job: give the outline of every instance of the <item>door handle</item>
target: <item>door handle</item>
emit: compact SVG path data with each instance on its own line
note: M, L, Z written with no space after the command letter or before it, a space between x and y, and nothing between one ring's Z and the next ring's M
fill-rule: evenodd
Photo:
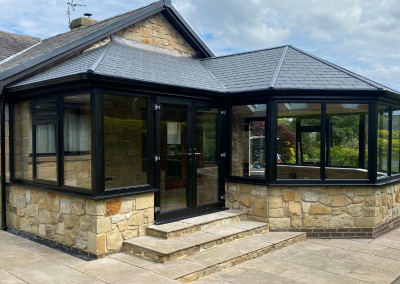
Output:
M204 153L194 153L194 155L202 155Z

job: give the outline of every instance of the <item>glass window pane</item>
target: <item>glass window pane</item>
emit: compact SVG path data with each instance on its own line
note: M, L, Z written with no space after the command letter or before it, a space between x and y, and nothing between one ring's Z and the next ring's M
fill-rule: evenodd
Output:
M326 165L326 179L368 179L368 174L367 166L368 164L368 130L369 108L369 104L326 104Z
M277 179L320 179L320 175L321 121L321 104L315 103L278 103L278 110L277 137Z
M91 188L91 121L90 94L82 95L64 97L63 107L64 105L64 184L70 186L85 188Z
M232 106L232 176L259 178L265 178L265 172L266 171L265 156L266 151L265 136L266 104L255 104L253 105L246 105Z
M57 172L56 149L56 125L36 125L36 178L39 179L51 181L57 181Z
M54 100L50 100L48 101L44 101L35 103L34 106L35 115L56 115L56 101Z
M388 176L388 164L389 142L389 107L379 105L378 108L378 161L377 159L378 166L377 177Z
M31 133L31 129L30 102L25 102L23 103L18 103L14 105L14 172L15 178L32 180L32 176L33 172L32 168L31 147L32 144L31 139L32 135Z
M197 147L196 152L201 153L201 154L195 156L197 164L197 205L213 203L218 201L218 108L201 108L199 107L197 111Z
M392 165L391 167L392 175L398 174L400 172L399 168L400 162L400 109L398 108L393 108L392 115Z
M105 185L105 189L133 186L147 184L147 120L146 99L137 97L104 94L104 122L105 156L105 172L106 176Z

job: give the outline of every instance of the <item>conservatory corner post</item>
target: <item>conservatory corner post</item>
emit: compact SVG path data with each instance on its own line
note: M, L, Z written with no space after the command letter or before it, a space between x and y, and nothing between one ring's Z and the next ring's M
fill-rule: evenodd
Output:
M321 135L320 161L320 178L321 180L325 180L325 168L326 164L325 153L325 147L326 141L325 143L326 133L326 103L322 103L321 110L321 132L320 137Z
M1 108L0 113L1 111L1 202L2 230L5 231L7 230L6 219L6 187L5 182L6 176L5 178L6 173L5 168L5 103L3 87L3 83L1 81L0 83L0 90Z
M376 183L377 179L377 158L378 150L377 152L378 142L378 136L377 138L378 130L378 101L374 101L370 103L370 108L369 125L372 127L369 127L368 139L369 143L368 150L368 169L370 182Z

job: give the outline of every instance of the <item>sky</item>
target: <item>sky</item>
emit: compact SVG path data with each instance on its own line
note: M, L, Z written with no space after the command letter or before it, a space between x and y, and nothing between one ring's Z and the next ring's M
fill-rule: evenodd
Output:
M260 49L289 44L392 88L400 91L400 6L396 0L199 0L171 0L176 8L217 55L223 55ZM68 31L67 0L0 0L0 30L44 38ZM80 17L87 12L92 13L94 19L101 20L151 3L155 0L75 0L75 3L87 5L84 7L78 7L71 14L71 20Z

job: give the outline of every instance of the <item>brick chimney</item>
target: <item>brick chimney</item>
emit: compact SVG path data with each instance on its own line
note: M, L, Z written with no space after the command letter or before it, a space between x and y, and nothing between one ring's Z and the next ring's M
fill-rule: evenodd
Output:
M80 28L84 26L87 26L95 23L99 21L96 20L88 17L80 17L82 18L78 18L72 21L71 22L69 26L71 30L74 30Z

